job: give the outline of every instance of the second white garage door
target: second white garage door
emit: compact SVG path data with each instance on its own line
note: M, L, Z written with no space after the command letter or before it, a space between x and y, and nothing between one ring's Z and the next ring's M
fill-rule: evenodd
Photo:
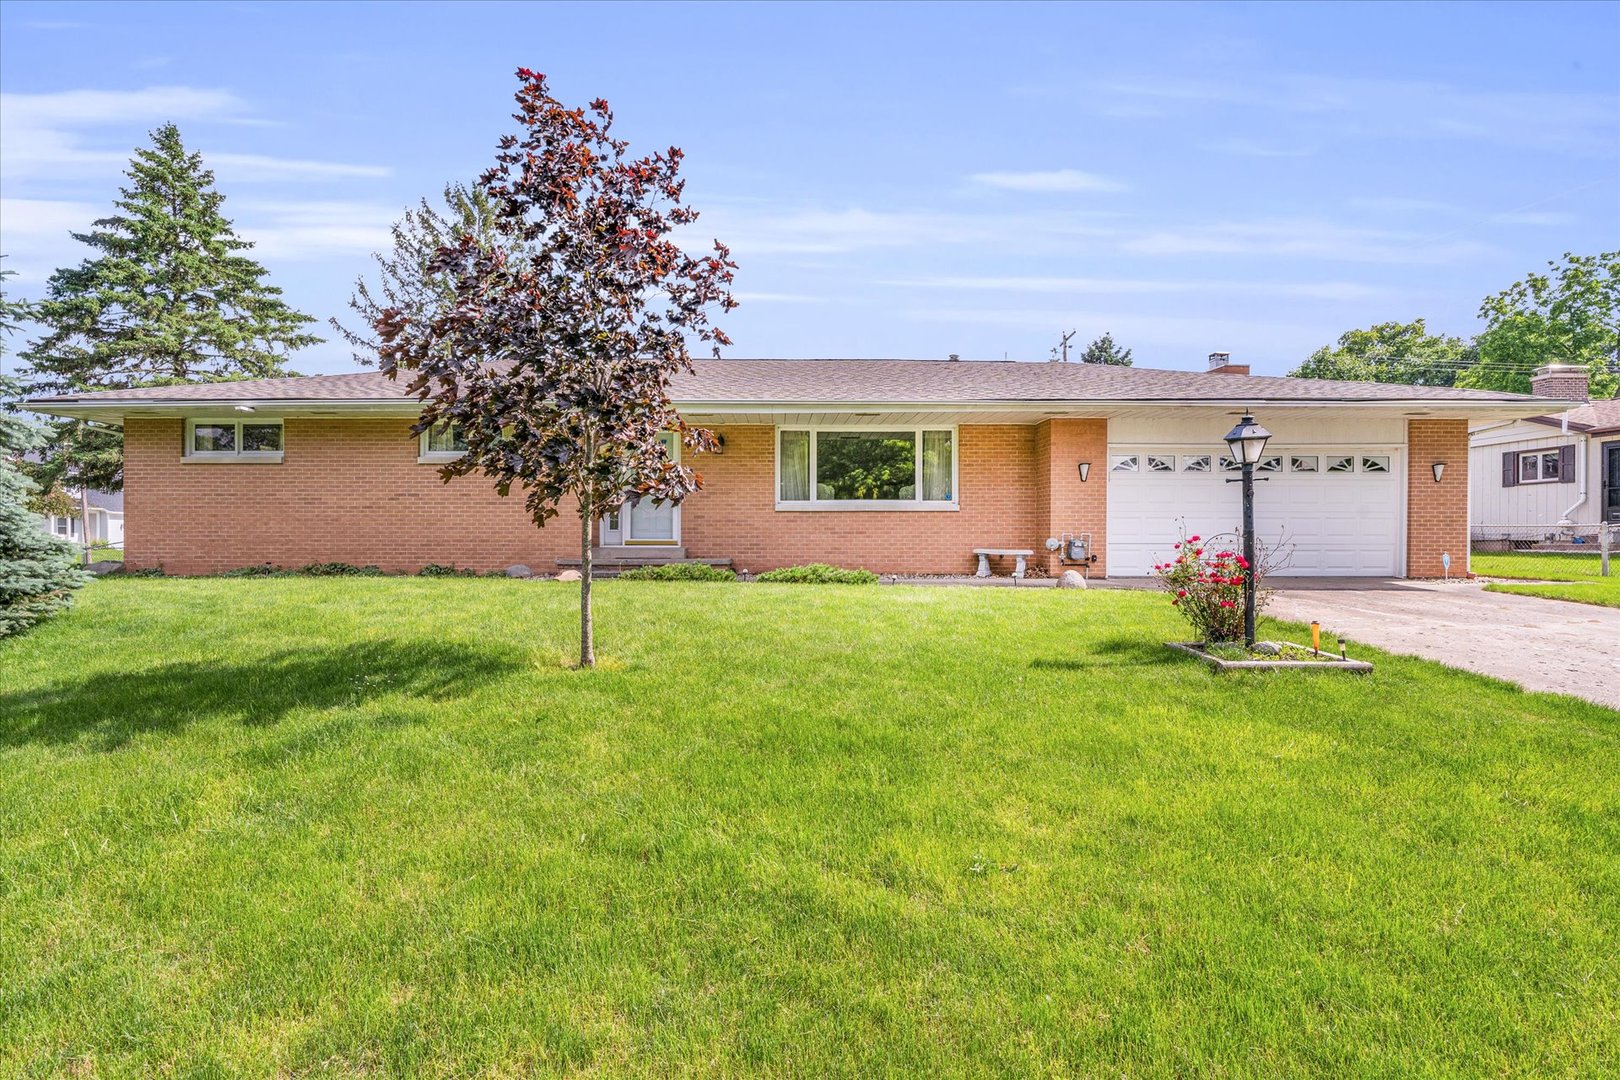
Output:
M1394 576L1401 572L1402 503L1401 460L1397 448L1269 449L1257 472L1255 507L1256 534L1262 544L1286 552L1287 565L1276 571L1279 575ZM1224 453L1112 446L1108 466L1108 572L1110 576L1148 576L1154 564L1168 560L1184 523L1188 535L1239 534L1241 523L1240 485L1224 482L1238 475L1235 464Z

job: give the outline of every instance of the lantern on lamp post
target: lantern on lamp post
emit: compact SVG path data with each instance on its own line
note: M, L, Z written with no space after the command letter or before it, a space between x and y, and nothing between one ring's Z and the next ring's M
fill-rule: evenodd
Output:
M1253 512L1254 484L1254 471L1272 434L1255 421L1252 415L1245 413L1235 427L1224 437L1233 458L1241 467L1241 483L1243 523L1243 554L1246 563L1244 581L1244 604L1245 646L1252 649L1255 643L1255 583L1256 561Z

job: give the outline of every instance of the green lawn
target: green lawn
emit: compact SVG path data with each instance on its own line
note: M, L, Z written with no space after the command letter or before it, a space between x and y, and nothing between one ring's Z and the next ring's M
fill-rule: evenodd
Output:
M74 611L0 648L0 1076L525 1076L529 1075L1600 1076L1620 1067L1620 713L1369 650L1375 674L1217 675L1157 644L1184 634L1160 595L1127 591L602 583L600 670L570 671L576 594L569 586L495 579L112 580L90 584Z
M1567 581L1604 580L1601 576L1601 562L1599 554L1594 550L1591 554L1521 551L1498 553L1475 553L1471 555L1470 568L1474 574L1487 577L1518 578L1551 581ZM1611 556L1611 573L1620 573L1620 552Z
M1493 584L1485 586L1487 591L1527 595L1614 607L1620 607L1620 577L1609 577L1561 585L1515 585ZM1616 566L1616 573L1620 573L1620 566Z
M1475 574L1490 577L1519 578L1578 583L1569 585L1524 585L1492 584L1486 586L1486 591L1530 595L1620 608L1620 552L1611 556L1611 576L1601 576L1601 563L1599 554L1514 552L1510 553L1474 553L1470 565Z

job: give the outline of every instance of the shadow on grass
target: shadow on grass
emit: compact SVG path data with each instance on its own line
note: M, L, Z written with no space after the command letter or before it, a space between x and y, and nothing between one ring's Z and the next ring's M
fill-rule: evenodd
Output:
M1082 655L1063 657L1038 658L1030 662L1030 668L1040 670L1074 671L1113 667L1141 667L1165 665L1176 661L1178 657L1159 640L1131 636L1119 635L1094 642L1082 642L1073 647Z
M251 725L273 725L294 709L360 706L369 699L392 694L437 700L453 697L521 666L518 657L460 645L382 640L343 647L286 650L247 662L183 661L143 669L103 673L74 681L62 680L45 687L0 695L0 745L15 746L31 742L68 742L88 737L99 740L100 749L115 749L142 732L177 732L192 723L222 717Z

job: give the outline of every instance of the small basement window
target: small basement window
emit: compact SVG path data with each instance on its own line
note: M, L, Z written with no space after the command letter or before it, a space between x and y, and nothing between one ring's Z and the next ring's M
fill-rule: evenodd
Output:
M435 463L453 461L461 457L469 447L459 425L441 421L419 435L418 463Z
M1557 482L1560 478L1560 452L1556 449L1548 451L1534 451L1523 453L1519 456L1519 483Z
M207 461L281 462L283 454L283 424L281 420L204 419L187 420L186 425L184 456L188 460Z

